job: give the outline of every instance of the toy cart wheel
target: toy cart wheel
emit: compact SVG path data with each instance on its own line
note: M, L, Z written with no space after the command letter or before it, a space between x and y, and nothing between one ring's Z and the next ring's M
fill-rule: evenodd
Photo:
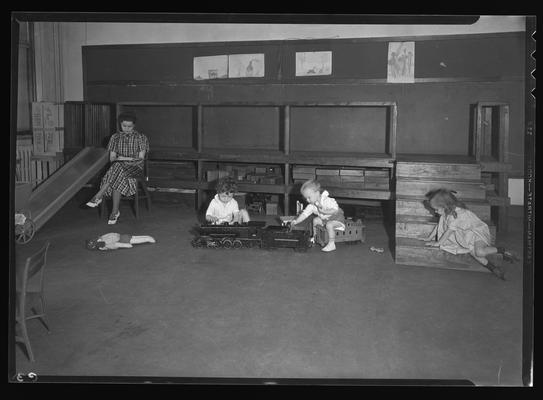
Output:
M35 225L33 221L29 218L27 218L23 225L16 225L15 230L16 242L20 244L24 244L29 242L33 237L35 233Z
M243 243L240 240L236 239L233 243L233 247L236 249L242 248L243 247Z
M222 243L223 247L229 249L233 247L233 244L231 240L227 239L223 240Z

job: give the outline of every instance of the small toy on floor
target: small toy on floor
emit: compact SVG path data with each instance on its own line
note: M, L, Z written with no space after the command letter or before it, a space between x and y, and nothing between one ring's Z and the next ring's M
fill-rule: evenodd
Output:
M95 239L90 239L86 241L86 248L89 250L115 250L123 248L132 248L134 244L149 243L154 243L156 242L154 238L150 236L145 235L141 236L135 236L127 234L111 233L107 233Z

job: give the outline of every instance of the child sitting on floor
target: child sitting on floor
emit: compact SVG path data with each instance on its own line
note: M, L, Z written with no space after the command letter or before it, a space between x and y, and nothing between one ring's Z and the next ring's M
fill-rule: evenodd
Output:
M501 254L506 261L511 262L518 260L517 256L501 247L491 246L491 238L488 225L480 219L461 202L455 197L454 192L446 189L438 189L428 193L427 196L430 207L434 209L440 217L439 222L428 237L420 240L429 241L426 245L436 247L453 254L470 254L480 263L501 279L505 280L503 270L486 259L489 254Z
M345 230L345 220L343 211L338 205L335 199L330 197L326 190L322 191L320 183L315 180L308 180L302 186L300 191L308 203L308 204L299 216L290 223L293 226L303 221L312 214L318 215L313 220L313 234L316 236L317 226L324 226L327 230L329 241L322 249L322 251L329 252L336 249L335 242L335 230Z
M207 221L213 224L221 224L225 223L232 224L236 222L239 223L245 223L251 221L248 212L244 209L239 210L238 202L233 197L237 189L237 186L234 179L230 177L225 177L218 180L216 187L216 191L217 193L211 201L206 212L206 221Z
M96 239L91 239L86 241L86 245L87 249L92 250L115 250L121 248L133 248L132 244L149 243L154 243L156 242L154 238L150 236L135 236L127 234L112 233L108 233L101 236Z

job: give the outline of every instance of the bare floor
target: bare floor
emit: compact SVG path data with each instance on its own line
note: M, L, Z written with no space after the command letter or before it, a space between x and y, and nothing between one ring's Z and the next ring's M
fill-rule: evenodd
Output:
M256 249L224 250L193 249L189 230L196 222L195 212L189 205L157 203L137 221L128 206L121 208L120 223L113 228L97 217L97 210L79 208L77 201L71 201L45 225L30 243L16 247L18 263L47 241L51 241L45 277L48 321L51 328L50 335L37 320L29 321L29 334L36 360L31 364L20 346L16 348L16 371L25 373L32 371L39 375L96 376L406 379L468 379L478 385L521 385L522 263L504 265L507 282L486 273L394 265L383 220L378 218L367 219L367 243L356 245L338 244L337 252L325 253L314 247L304 254L285 249L269 251ZM84 239L115 231L121 233L153 235L158 242L112 252L91 252L84 248ZM522 220L511 218L508 235L498 234L497 242L522 252ZM370 246L382 247L386 251L381 254L369 251Z

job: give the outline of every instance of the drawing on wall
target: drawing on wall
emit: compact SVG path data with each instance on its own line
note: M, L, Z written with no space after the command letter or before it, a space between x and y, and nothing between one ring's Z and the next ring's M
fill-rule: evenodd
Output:
M415 42L389 42L388 55L387 82L398 83L414 83L415 51Z
M228 77L231 78L254 77L264 77L264 54L237 54L228 56Z
M228 67L227 55L220 55L218 56L212 56L194 57L193 70L193 76L195 80L219 79L228 77L227 69Z
M332 51L324 51L322 52L296 52L296 76L306 76L327 75L331 75L332 67Z

